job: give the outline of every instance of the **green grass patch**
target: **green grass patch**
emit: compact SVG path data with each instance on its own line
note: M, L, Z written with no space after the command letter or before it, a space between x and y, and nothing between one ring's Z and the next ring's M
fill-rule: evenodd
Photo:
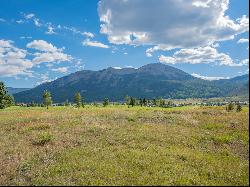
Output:
M36 138L32 140L32 144L35 145L43 146L44 145L50 142L54 139L54 136L47 132L39 134Z

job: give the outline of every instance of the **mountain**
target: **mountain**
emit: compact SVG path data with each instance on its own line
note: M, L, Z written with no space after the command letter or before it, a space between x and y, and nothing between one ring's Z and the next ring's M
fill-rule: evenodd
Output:
M205 98L226 96L235 92L239 89L243 89L245 84L248 82L248 75L227 80L212 81L208 81L196 78L183 71L170 66L159 63L153 63L141 67L137 69L131 68L116 69L110 68L98 71L83 70L58 79L54 81L42 84L32 89L15 94L14 95L16 102L42 102L42 94L44 90L48 90L52 93L53 101L56 102L63 102L66 100L73 101L74 94L79 91L87 102L94 101L101 101L106 97L113 101L121 101L127 95L139 98L139 97L152 98L158 97L169 98Z
M23 91L29 90L31 88L17 88L7 87L7 89L8 93L12 95Z

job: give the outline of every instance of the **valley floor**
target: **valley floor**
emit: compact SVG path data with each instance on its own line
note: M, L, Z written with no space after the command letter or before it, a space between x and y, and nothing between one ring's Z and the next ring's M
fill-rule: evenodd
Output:
M125 106L109 106L105 108L101 107L88 106L84 108L77 109L70 107L53 107L48 110L44 108L30 108L12 107L0 111L0 185L249 185L249 116L249 109L245 107L242 112L226 112L224 107L185 107L164 109L139 107L129 108Z

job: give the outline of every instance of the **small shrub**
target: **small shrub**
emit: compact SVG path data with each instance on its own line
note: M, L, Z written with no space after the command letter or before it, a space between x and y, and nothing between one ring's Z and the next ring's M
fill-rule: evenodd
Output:
M42 146L48 143L54 139L53 135L50 134L46 132L47 133L43 133L38 136L35 140L34 139L32 144L34 145L38 145Z
M229 103L227 107L226 108L226 109L228 112L233 110L234 109L234 105L231 101L231 103Z
M134 122L137 121L133 118L129 117L128 120L130 122Z

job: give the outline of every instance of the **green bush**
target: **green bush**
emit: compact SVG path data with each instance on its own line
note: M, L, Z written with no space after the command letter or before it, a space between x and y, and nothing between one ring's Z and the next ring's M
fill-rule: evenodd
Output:
M38 145L42 146L50 142L54 139L53 135L50 134L46 132L45 133L39 134L37 138L34 140L33 141L33 145Z

